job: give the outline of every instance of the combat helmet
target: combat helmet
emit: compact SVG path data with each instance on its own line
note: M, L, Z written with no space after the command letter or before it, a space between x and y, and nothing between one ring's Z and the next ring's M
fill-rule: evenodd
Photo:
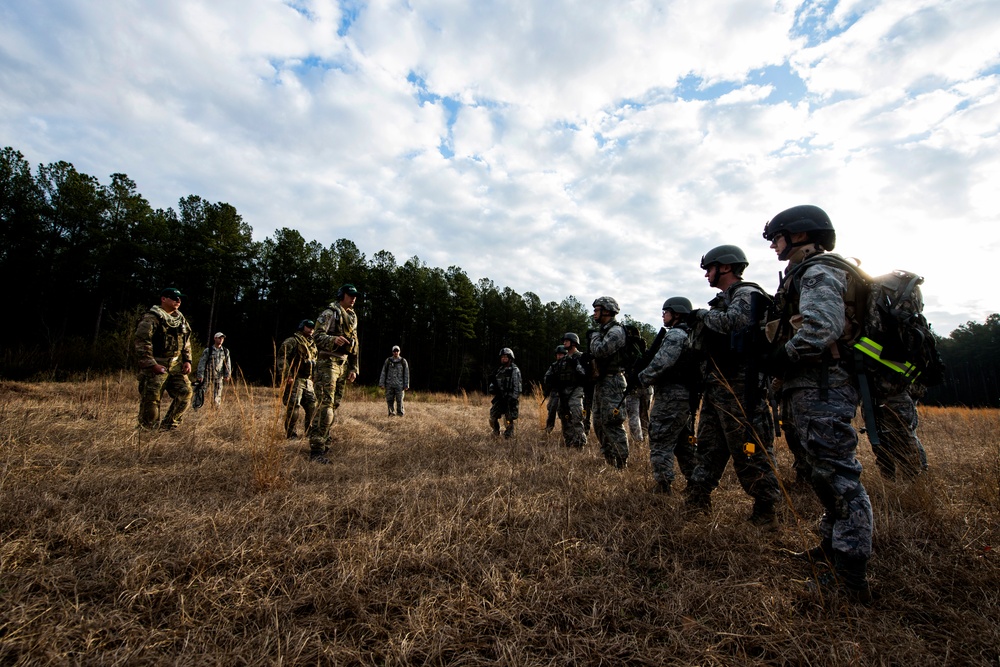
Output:
M670 310L676 314L688 315L692 312L693 308L691 301L684 297L677 296L669 298L663 303L662 311Z
M620 311L619 305L615 299L609 296L602 296L593 301L592 307L600 307L610 312L616 316Z
M784 260L794 247L808 243L817 243L829 251L834 249L836 242L836 232L827 213L815 205L801 205L784 210L772 218L765 226L763 234L764 239L771 242L780 234L785 238L786 248L778 258ZM805 243L793 244L791 240L791 233L806 232L809 238Z
M501 350L498 356L502 356L507 355L511 361L515 361L515 357L513 352L510 347L505 347L501 349Z
M702 257L700 266L703 270L707 270L712 264L725 265L741 265L744 269L750 264L743 250L737 246L733 245L722 245L714 248L709 251Z
M555 353L558 354L566 354L567 351L564 345L560 344L555 349Z
M575 333L571 332L568 332L563 335L562 340L570 340L574 345L579 346L580 344L580 340L579 336Z

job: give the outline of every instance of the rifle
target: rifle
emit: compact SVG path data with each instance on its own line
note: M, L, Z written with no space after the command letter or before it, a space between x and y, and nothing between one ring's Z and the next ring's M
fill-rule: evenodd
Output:
M761 375L762 368L760 350L763 346L763 334L762 324L771 301L758 289L752 289L750 296L750 320L746 326L733 334L732 343L733 350L745 359L744 395L743 399L746 422L744 452L749 456L753 454L760 439L753 426L753 416L764 392Z

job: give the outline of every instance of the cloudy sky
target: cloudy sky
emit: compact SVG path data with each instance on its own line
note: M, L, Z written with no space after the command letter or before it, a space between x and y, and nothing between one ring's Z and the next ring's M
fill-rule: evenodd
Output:
M549 301L573 295L587 304L602 293L617 297L625 313L657 326L664 298L682 294L701 304L713 296L698 265L702 253L726 242L743 246L751 261L746 277L773 289L781 266L760 236L764 223L784 208L808 202L824 207L838 228L838 252L860 258L871 274L904 267L925 275L926 313L939 334L1000 311L1000 296L990 276L1000 259L1000 8L995 0L777 0L107 0L0 0L0 144L17 148L33 166L63 159L106 184L114 172L126 173L155 208L166 208L190 194L235 206L260 240L282 227L298 229L307 240L352 239L368 257L385 248L401 263L414 255L434 267L460 266L474 282L482 277Z

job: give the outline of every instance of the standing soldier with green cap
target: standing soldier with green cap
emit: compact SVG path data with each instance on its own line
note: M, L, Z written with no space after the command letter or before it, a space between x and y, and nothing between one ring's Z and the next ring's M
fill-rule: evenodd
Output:
M139 361L138 388L140 396L138 423L139 428L169 430L176 429L190 404L192 391L189 375L191 371L192 354L190 343L191 327L179 309L183 294L176 288L166 288L160 292L160 305L154 305L141 319L134 335L134 348ZM160 405L164 390L172 399L166 415L160 420Z
M620 309L616 300L608 296L601 296L593 302L594 312L592 317L598 328L587 331L590 352L596 360L597 378L594 389L593 408L593 425L604 459L618 470L626 466L629 453L628 438L624 425L626 413L625 404L626 381L622 353L626 344L626 331L616 319Z
M353 308L359 292L354 285L347 283L338 288L335 302L322 312L316 321L314 336L318 353L318 359L315 370L314 384L318 401L318 411L309 430L310 442L310 460L324 465L330 462L324 455L329 449L332 439L331 431L335 420L335 414L341 402L347 381L354 382L358 374L358 351L357 316Z
M286 437L290 439L298 437L296 430L299 405L304 409L304 433L308 433L316 411L316 399L312 378L317 356L316 346L312 338L315 322L307 319L300 322L296 332L284 341L281 347L281 378L284 383L283 398L286 408L284 423Z

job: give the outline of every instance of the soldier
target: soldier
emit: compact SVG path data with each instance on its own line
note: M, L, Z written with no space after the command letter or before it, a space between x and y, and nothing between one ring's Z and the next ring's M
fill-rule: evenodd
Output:
M564 358L566 353L566 349L564 345L560 344L555 349L555 360L547 370L543 378L543 388L548 393L547 406L547 416L545 429L546 433L551 433L554 428L556 417L560 410L560 398L558 384L558 370L560 360Z
M580 338L575 332L564 333L562 344L567 353L560 362L556 375L556 383L559 394L560 419L565 446L582 449L587 441L587 433L584 423L584 388L587 383L587 370L583 363L583 355L579 348Z
M500 352L500 366L494 374L489 386L489 391L493 396L490 411L489 420L495 437L500 435L500 427L499 420L503 415L505 425L504 434L505 438L513 437L519 410L519 396L521 392L521 375L517 366L514 362L514 353L510 348L504 347Z
M388 416L403 416L405 412L403 403L405 391L409 390L410 379L409 368L407 360L401 357L401 351L399 345L394 345L391 349L391 356L384 362L379 381L378 386L384 388L388 410Z
M166 288L160 292L160 306L154 305L139 321L134 338L134 346L138 359L138 388L140 396L138 422L139 428L169 430L176 429L190 404L192 390L189 378L192 359L190 340L191 329L186 319L178 309L183 296L177 288ZM172 400L165 416L160 420L160 403L165 390Z
M314 321L306 319L300 322L295 333L283 342L281 348L281 377L284 384L283 401L286 406L284 421L285 432L288 439L297 438L296 427L299 405L305 410L303 433L308 433L315 414L317 402L312 377L317 358L316 346L312 338L315 325Z
M223 332L217 332L213 338L213 344L204 350L197 366L196 376L199 383L206 383L213 391L213 403L218 407L221 403L221 398L224 381L231 381L231 362L229 349L223 347L226 336Z
M869 497L861 481L862 467L856 456L858 437L852 425L860 397L852 375L841 360L851 357L837 345L847 325L845 298L849 285L846 270L811 260L835 248L836 233L828 215L818 207L806 205L784 210L766 224L763 235L780 260L789 262L774 304L780 318L768 327L776 344L770 363L782 380L791 416L811 469L811 482L824 509L820 525L821 544L797 556L804 558L832 562L839 583L851 599L864 602L872 600L866 572L872 546L873 513Z
M875 418L880 444L872 447L881 476L887 479L896 479L898 474L905 479L912 479L927 469L926 452L916 432L918 425L916 398L920 397L925 389L922 385L897 383L878 375L873 382L874 394L876 401Z
M653 493L670 494L675 475L674 464L675 456L685 480L690 480L694 465L694 449L693 442L695 414L699 398L700 370L690 341L691 329L689 322L693 309L690 301L684 297L671 297L664 302L662 316L664 328L654 341L652 361L638 375L639 382L646 387L655 387L655 398L652 404L649 435L650 457L654 482Z
M597 379L594 387L593 414L594 429L606 462L621 470L626 466L629 452L627 435L624 424L626 411L624 404L627 385L625 380L622 353L626 343L626 333L624 327L615 319L620 310L616 300L608 296L601 296L593 302L594 312L592 317L598 328L588 331L589 350L595 359L597 368Z
M338 288L335 301L317 317L314 333L318 358L314 374L314 385L317 395L318 411L309 429L310 445L310 460L322 464L330 463L324 455L329 449L332 439L332 427L345 390L346 382L354 382L358 374L358 358L359 352L357 328L357 316L353 308L359 292L354 285L347 283Z
M759 299L768 298L757 284L743 281L742 275L749 262L741 249L730 244L712 248L702 259L701 264L710 285L721 291L710 303L710 310L697 312L696 342L705 356L705 390L698 422L697 444L697 462L686 490L688 507L697 510L708 510L711 505L710 495L717 486L730 458L743 490L755 500L749 521L756 525L777 528L775 505L781 496L774 469L773 423L761 374L751 355L741 351L740 346L749 338L763 313L754 314Z

